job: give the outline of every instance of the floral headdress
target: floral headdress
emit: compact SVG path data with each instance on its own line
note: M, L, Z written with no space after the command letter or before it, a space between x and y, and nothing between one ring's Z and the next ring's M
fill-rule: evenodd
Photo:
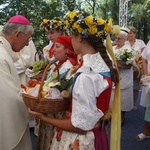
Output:
M52 20L44 19L42 23L40 24L40 28L47 31L52 30L59 30L59 31L64 29L64 22L60 20L54 20L56 19Z
M84 12L83 13L76 11L72 11L74 12L70 12L67 14L64 22L66 27L69 31L75 33L79 33L83 39L84 38L90 37L95 39L100 38L106 37L107 33L111 33L112 29L112 22L111 24L112 19L106 20L106 21L101 18L97 18L97 17L93 15L89 15L88 13Z

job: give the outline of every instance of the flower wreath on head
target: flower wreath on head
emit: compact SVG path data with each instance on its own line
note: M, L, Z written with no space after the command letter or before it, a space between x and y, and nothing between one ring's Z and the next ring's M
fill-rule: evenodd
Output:
M93 15L89 15L88 13L84 12L82 13L78 11L74 11L67 14L64 23L66 28L71 32L75 33L79 33L83 39L89 37L90 37L96 40L97 38L101 38L106 37L107 33L111 33L112 27L112 22L111 24L112 19L106 20L106 21L101 18L99 18Z
M47 31L51 30L55 30L53 29L58 30L64 30L64 22L60 20L55 20L57 19L52 20L44 19L42 23L40 24L40 28Z

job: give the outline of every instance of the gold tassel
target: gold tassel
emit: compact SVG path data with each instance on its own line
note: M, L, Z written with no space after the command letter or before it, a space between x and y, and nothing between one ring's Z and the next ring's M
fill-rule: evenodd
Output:
M120 150L120 146L121 130L121 117L120 100L120 83L117 83L115 87L114 98L112 106L112 113L111 124L110 141L110 150ZM116 68L118 69L117 66L116 60L113 50L111 42L111 41L109 33L106 38L106 47L109 53L112 58L113 61Z

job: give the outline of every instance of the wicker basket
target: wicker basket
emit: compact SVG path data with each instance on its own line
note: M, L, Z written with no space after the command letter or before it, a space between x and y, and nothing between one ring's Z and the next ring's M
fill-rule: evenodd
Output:
M43 77L44 70L46 67L46 63L45 59L43 55L41 55L42 57L43 62L44 60L44 68L36 75L30 78L32 79L36 79L41 81L42 79L42 75ZM38 52L36 52L34 58L35 62L37 61L36 58L36 54L37 56Z
M58 99L50 99L42 98L41 95L42 88L46 77L47 72L52 64L55 64L56 66L57 71L58 75L58 80L60 80L59 77L59 71L57 66L56 63L52 63L48 64L44 71L44 72L41 83L39 90L38 95L37 97L34 97L28 94L23 93L23 95L22 93L23 100L26 106L32 110L42 113L48 114L52 113L56 113L64 111L68 109L70 102L70 98Z
M42 80L43 72L44 74L44 69L42 70L36 75L32 77L29 78L31 79L35 79L41 81Z

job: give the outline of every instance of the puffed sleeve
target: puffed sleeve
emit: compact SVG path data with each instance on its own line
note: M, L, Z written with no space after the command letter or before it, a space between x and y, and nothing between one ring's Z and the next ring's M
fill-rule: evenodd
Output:
M78 76L73 89L72 100L72 114L71 119L73 126L74 126L83 130L91 130L95 125L99 119L103 116L103 112L97 108L96 103L96 97L97 97L105 90L106 90L109 85L108 84L107 80L103 78L103 76L97 73L91 72L93 73L85 74L87 73L82 73Z

